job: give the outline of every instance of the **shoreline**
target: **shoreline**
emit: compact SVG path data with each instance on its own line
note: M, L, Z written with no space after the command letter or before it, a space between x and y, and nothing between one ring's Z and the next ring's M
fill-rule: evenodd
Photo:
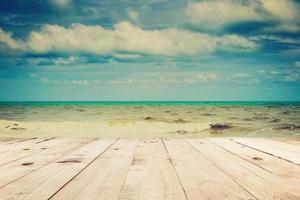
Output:
M253 132L254 129L247 127L239 127L229 124L213 124L210 122L181 122L173 123L150 120L127 120L122 119L118 120L109 120L80 122L76 121L50 122L52 121L20 121L0 120L0 138L5 138L14 137L18 138L39 137L73 137L77 138L84 137L111 137L115 138L120 137L142 138L159 137L235 137L300 137L300 132L292 130L293 131L288 130L284 131L279 130L268 133L269 130L262 129L260 132Z

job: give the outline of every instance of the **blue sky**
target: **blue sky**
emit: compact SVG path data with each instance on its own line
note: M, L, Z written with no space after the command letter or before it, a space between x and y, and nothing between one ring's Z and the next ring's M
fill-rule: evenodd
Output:
M0 100L300 100L300 0L204 0L200 1L182 0L13 0L2 0L0 7Z

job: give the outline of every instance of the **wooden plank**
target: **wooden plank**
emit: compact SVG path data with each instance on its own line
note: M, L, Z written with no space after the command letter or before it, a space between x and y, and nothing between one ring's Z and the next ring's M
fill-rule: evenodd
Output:
M3 141L4 143L18 140L20 139L14 138L0 138L0 145Z
M233 141L238 142L236 143L242 144L255 149L269 154L277 157L294 163L300 165L300 152L298 152L297 146L286 144L284 143L271 140L254 138L249 139L245 138L233 138Z
M12 143L8 143L1 145L0 146L0 154L5 153L9 153L16 152L20 151L25 148L29 148L30 146L35 144L37 143L41 143L41 142L53 139L53 137L51 138L37 138L29 140L28 140L21 142Z
M251 195L247 191L234 181L222 171L216 167L203 156L196 151L192 146L187 143L182 139L164 139L165 146L171 159L186 193L188 200L199 199L256 199Z
M22 145L22 149L21 150L20 146L17 148L2 154L0 154L0 166L2 166L14 161L16 161L20 159L25 158L41 151L46 151L46 150L62 143L63 141L59 139L55 139L51 138L52 139L43 139L31 144L28 144L25 146Z
M15 140L10 139L8 140L1 140L0 143L0 154L4 153L5 152L4 149L8 147L7 146L13 142L17 141Z
M121 189L130 165L133 159L135 149L138 143L138 139L121 139L112 146L100 157L96 160L88 167L74 179L70 182L50 199L79 200L84 200L88 198L89 200L100 199L110 200L113 199L117 199Z
M215 166L223 171L240 185L248 191L258 199L300 199L300 187L290 182L285 180L274 174L227 151L215 145L208 141L199 139L187 139L188 142L202 155L207 159L211 161Z
M115 139L105 139L101 140L96 140L69 154L60 159L56 162L54 162L28 175L23 177L12 183L0 188L1 199L5 200L18 199L43 200L48 199L73 178L88 166L92 162L97 158L109 147L115 142Z
M36 143L44 140L49 139L50 138L33 138L24 140L26 139L19 141L12 141L8 143L1 144L0 147L0 154L8 152L17 151L19 151L23 149L23 148L27 148L32 145Z
M122 189L119 199L123 199L130 200L134 199L153 200L153 199L158 200L162 199L169 200L181 200L186 199L186 197L180 182L177 176L175 169L170 161L164 146L160 138L153 140L144 140L140 142L137 149L132 163Z
M34 137L30 138L2 138L1 141L5 141L6 144L12 144L19 143L32 140L36 140L40 138Z
M279 138L275 137L277 138L272 138L272 139L280 141L286 143L293 145L295 145L299 147L300 145L300 137L289 137Z
M236 143L231 140L227 138L209 138L208 140L233 154L238 156L246 160L267 170L281 177L290 181L295 181L296 184L300 179L300 167L292 163L286 161L264 153L240 144Z
M8 163L8 164L0 167L0 188L5 186L5 185L9 184L18 179L41 168L67 154L89 142L91 140L83 139L60 139L58 144L51 147L46 150L44 150L32 155L16 161Z
M5 145L17 142L22 141L22 139L16 138L0 138L0 145Z
M283 142L276 140L268 138L255 138L252 140L259 142L264 143L273 147L277 147L277 148L292 152L300 154L300 145L294 145Z

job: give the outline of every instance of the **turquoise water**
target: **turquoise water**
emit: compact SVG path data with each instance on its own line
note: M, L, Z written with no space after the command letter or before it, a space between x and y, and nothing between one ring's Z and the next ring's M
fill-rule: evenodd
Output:
M230 129L221 130L221 134L248 135L289 135L291 136L300 135L300 102L293 101L289 102L244 101L41 101L39 102L0 102L0 120L4 120L24 122L90 122L97 123L104 122L129 121L133 123L138 122L145 122L149 123L156 122L163 123L171 126L175 124L192 124L202 123L212 124L221 123L230 125Z
M2 101L1 103L0 101L0 106L10 105L37 106L48 106L71 105L99 105L103 106L108 105L108 106L115 105L161 105L175 105L173 106L180 105L235 105L239 106L243 105L264 106L269 106L292 105L300 105L300 101Z

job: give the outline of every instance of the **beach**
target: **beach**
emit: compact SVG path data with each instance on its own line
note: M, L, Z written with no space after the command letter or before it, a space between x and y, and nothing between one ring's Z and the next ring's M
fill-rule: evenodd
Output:
M48 0L1 0L0 8L0 200L300 200L300 11L300 0Z
M300 104L296 102L189 102L126 102L22 102L2 103L0 115L0 185L1 199L34 199L38 200L55 199L117 199L140 199L147 200L172 199L184 200L213 199L300 199L299 187L300 169L300 117Z
M298 137L300 134L300 104L297 102L187 102L22 102L15 102L7 103L3 102L0 106L1 110L0 115L0 137L22 137L45 136L93 137L97 136L114 137L147 137L156 136L160 137L179 136L211 137L220 136L241 136L262 137L266 136L270 137L293 136ZM213 125L225 125L220 127Z

